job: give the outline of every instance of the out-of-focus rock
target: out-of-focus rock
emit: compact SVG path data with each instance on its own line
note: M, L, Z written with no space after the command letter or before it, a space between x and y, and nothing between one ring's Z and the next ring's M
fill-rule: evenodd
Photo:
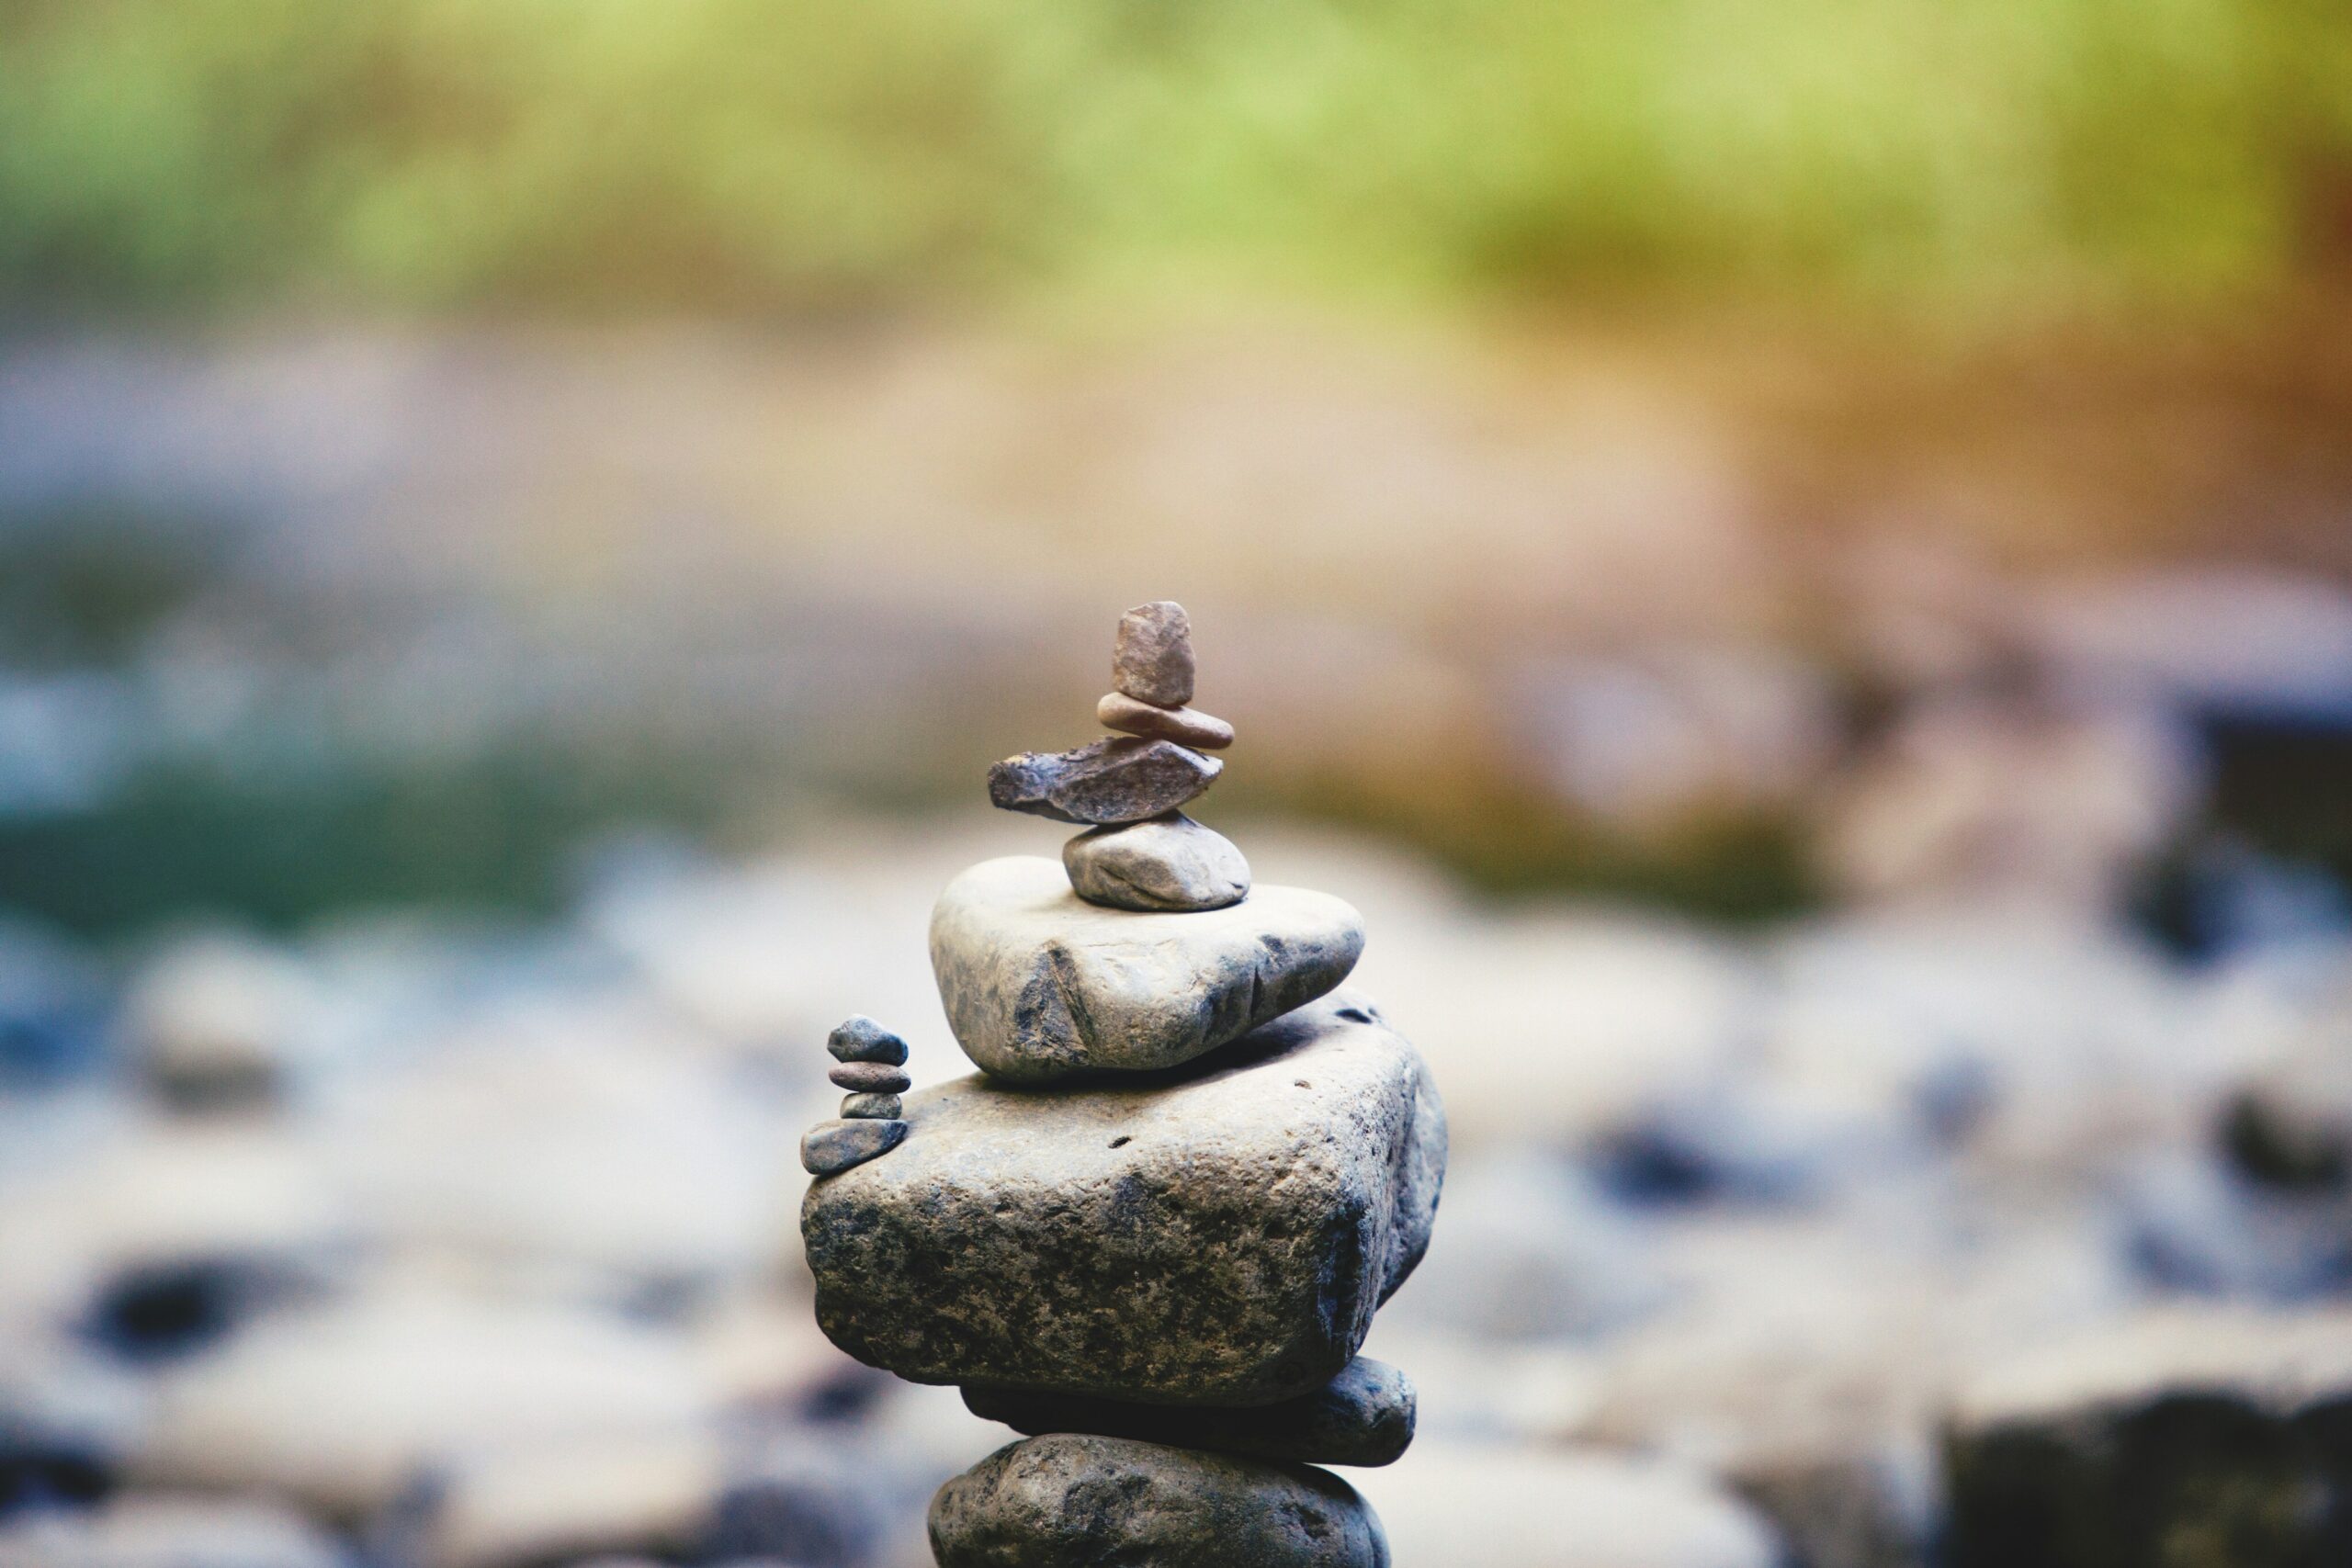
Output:
M134 1376L67 1341L18 1333L0 1335L0 1517L25 1508L92 1503L116 1489L128 1458L140 1443L148 1416L146 1392Z
M1687 1466L1590 1449L1430 1442L1419 1446L1408 1463L1361 1473L1356 1482L1386 1527L1394 1562L1400 1564L1476 1564L1479 1568L1778 1568L1784 1556L1773 1532L1753 1510Z
M811 1185L800 1224L825 1332L858 1358L918 1382L995 1384L1151 1403L1257 1404L1304 1393L1334 1377L1355 1353L1377 1307L1418 1264L1428 1243L1445 1163L1444 1116L1424 1063L1351 992L1341 992L1271 1022L1233 1047L1168 1074L1106 1077L1084 1087L1023 1091L976 1075L910 1097L908 1141L892 1155Z
M490 1450L462 1450L438 1461L394 1506L383 1529L397 1544L398 1559L429 1568L516 1568L595 1553L632 1552L668 1558L688 1553L706 1534L724 1482L725 1456L716 1431L697 1427L571 1432Z
M1035 1563L1135 1562L1164 1568L1388 1568L1389 1557L1379 1522L1347 1483L1318 1470L1104 1437L1057 1433L1010 1445L943 1486L929 1515L932 1540L940 1568L1025 1568Z
M135 978L124 1004L124 1029L132 1057L153 1087L172 1105L195 1110L239 1107L268 1101L281 1091L304 1061L306 1026L318 1000L310 977L293 955L249 938L215 932L177 942L155 955Z
M82 952L43 929L0 915L0 1089L51 1087L86 1072L99 1061L103 1038L101 992L95 966ZM0 1171L5 1171L7 1158L0 1155Z
M2352 1312L2159 1308L1995 1362L1962 1386L1951 1405L1945 1443L1951 1505L1947 1560L1957 1568L2173 1562L2231 1568L2290 1568L2352 1560Z
M1307 889L1261 886L1246 902L1217 910L1178 914L1105 909L1080 899L1061 865L1040 857L1005 857L971 867L947 886L933 910L929 943L941 997L958 1043L976 1065L1007 1082L1043 1083L1091 1069L1128 1072L1177 1066L1329 992L1346 978L1364 947L1362 917L1337 897Z
M351 1303L271 1317L216 1353L175 1369L160 1382L154 1431L133 1464L138 1476L170 1486L265 1491L295 1498L334 1517L359 1517L382 1507L420 1471L453 1453L589 1433L685 1427L710 1417L712 1394L683 1345L610 1315L474 1302L437 1290L386 1286Z
M293 1513L254 1500L130 1493L90 1513L38 1513L0 1528L0 1568L349 1568L351 1559L334 1538Z

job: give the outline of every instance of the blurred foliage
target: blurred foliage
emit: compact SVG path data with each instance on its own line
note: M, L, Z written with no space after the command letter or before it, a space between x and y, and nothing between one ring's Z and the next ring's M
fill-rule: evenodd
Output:
M2313 265L2352 178L2352 26L2333 0L1596 0L1442 5L1432 0L885 0L787 5L727 0L0 0L0 298L27 305L306 299L430 308L504 303L815 310L1077 290L1133 302L1180 286L1476 299L1665 286L1783 298L1824 291L1913 309L2017 310L2260 287Z

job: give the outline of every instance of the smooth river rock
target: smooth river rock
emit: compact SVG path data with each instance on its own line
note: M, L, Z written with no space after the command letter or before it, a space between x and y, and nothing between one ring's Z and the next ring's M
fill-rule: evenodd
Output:
M899 1094L895 1092L855 1092L845 1096L841 1106L840 1117L849 1119L900 1120L903 1110L903 1102Z
M903 1068L878 1062L848 1062L838 1065L829 1072L829 1078L836 1086L855 1094L899 1094L910 1087L911 1080Z
M989 780L989 798L995 807L1076 824L1102 825L1138 821L1175 810L1204 792L1221 773L1223 763L1167 740L1117 736L1063 752L1023 753L990 765Z
M1152 1568L1387 1568L1389 1554L1378 1519L1353 1489L1336 1477L1314 1469L1096 1436L1056 1434L1009 1445L943 1485L930 1508L930 1539L940 1568L1044 1568L1050 1564L1148 1564Z
M820 1327L852 1357L919 1382L1013 1387L1146 1403L1250 1406L1297 1397L1328 1384L1354 1356L1376 1308L1416 1266L1427 1246L1445 1163L1444 1114L1425 1063L1363 999L1343 992L1286 1016L1226 1050L1179 1070L1064 1088L1024 1090L977 1074L916 1092L906 1100L910 1139L896 1154L810 1186L800 1220Z
M965 1404L974 1414L1032 1436L1058 1432L1085 1433L1313 1464L1378 1466L1395 1462L1411 1443L1418 1406L1413 1385L1399 1370L1359 1356L1324 1388L1272 1405L1243 1409L1154 1405L1018 1390L970 1387L964 1390Z
M818 1123L802 1136L800 1152L803 1168L815 1177L834 1175L873 1160L898 1146L908 1136L910 1125L906 1121L860 1118L843 1118Z
M1063 864L1073 890L1091 904L1136 911L1200 912L1239 903L1250 890L1250 873L1246 858L1232 841L1179 812L1128 826L1097 829L1072 838L1062 850Z
M893 1066L901 1066L908 1060L909 1047L903 1039L871 1018L862 1014L853 1016L832 1031L827 1043L829 1051L838 1061L879 1063Z
M1224 750L1237 739L1233 726L1227 721L1190 707L1161 707L1116 692L1104 694L1098 702L1097 719L1104 728L1132 735L1168 739L1197 750Z
M1079 897L1061 864L1038 857L1007 857L977 864L952 881L934 908L929 934L933 966L950 1026L966 1055L989 1072L1015 1082L1044 1083L1088 1070L1147 1070L1176 1066L1329 991L1351 973L1363 949L1362 918L1346 902L1321 892L1276 886L1260 886L1242 903L1204 913L1148 913L1102 908Z
M1188 616L1182 606L1170 600L1141 604L1125 613L1115 636L1112 680L1116 692L1161 708L1180 708L1192 701L1196 671Z

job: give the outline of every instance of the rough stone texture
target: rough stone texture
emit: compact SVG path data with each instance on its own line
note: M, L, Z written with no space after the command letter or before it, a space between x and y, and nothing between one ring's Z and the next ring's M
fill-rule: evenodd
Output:
M1063 752L1023 753L991 765L989 782L990 802L998 807L1076 824L1108 825L1138 821L1175 810L1204 792L1221 773L1223 763L1167 740L1114 737Z
M899 1120L903 1112L903 1100L898 1092L860 1092L845 1095L839 1113L842 1119Z
M1190 707L1164 708L1116 692L1104 694L1098 702L1097 719L1105 728L1130 735L1168 739L1198 750L1224 750L1237 739L1233 726L1227 721Z
M1062 861L1072 888L1081 898L1099 906L1147 912L1197 912L1220 908L1240 902L1250 890L1250 873L1246 858L1229 840L1179 812L1130 826L1097 829L1075 837L1063 847Z
M1280 1404L1242 1410L1154 1405L1003 1389L967 1388L964 1402L974 1414L1032 1436L1058 1432L1086 1433L1250 1456L1319 1464L1378 1466L1395 1462L1411 1442L1417 1413L1414 1386L1398 1369L1359 1356L1325 1387Z
M1040 1568L1043 1564L1136 1563L1159 1568L1385 1568L1390 1559L1378 1519L1357 1494L1341 1480L1317 1470L1095 1436L1056 1434L1009 1445L941 1487L929 1513L933 1549L940 1568Z
M834 1085L853 1093L868 1094L900 1094L910 1088L912 1080L903 1069L883 1063L852 1062L840 1065L829 1071L829 1077Z
M917 1382L1006 1386L1159 1404L1258 1406L1304 1394L1332 1380L1354 1355L1377 1307L1416 1265L1427 1246L1446 1157L1444 1115L1425 1063L1363 999L1341 993L1280 1019L1227 1050L1182 1069L1087 1087L1023 1090L975 1075L910 1096L906 1121L918 1133L899 1154L810 1187L800 1221L820 1327L850 1355Z
M1259 887L1246 902L1221 910L1180 914L1106 910L1080 899L1060 864L1037 857L1006 857L973 866L950 884L934 908L929 934L933 967L951 1027L962 1049L981 1067L1010 1081L1043 1083L1087 1070L1159 1070L1189 1060L1332 989L1352 970L1363 944L1361 918L1346 902L1319 892L1273 886Z
M1182 708L1193 695L1195 671L1189 618L1182 606L1171 601L1157 601L1136 606L1124 615L1115 637L1112 681L1116 691L1145 703L1166 708Z
M864 1062L902 1066L910 1055L907 1042L869 1017L861 1014L853 1016L832 1031L827 1044L831 1055L842 1062Z
M2277 1313L2222 1308L2155 1309L1998 1366L1962 1387L1947 1427L1946 1456L1951 1508L1948 1560L1956 1568L2305 1568L2352 1562L2352 1310Z
M900 1120L841 1119L819 1123L803 1135L800 1147L802 1165L812 1176L824 1177L842 1172L891 1151L908 1137L910 1122Z

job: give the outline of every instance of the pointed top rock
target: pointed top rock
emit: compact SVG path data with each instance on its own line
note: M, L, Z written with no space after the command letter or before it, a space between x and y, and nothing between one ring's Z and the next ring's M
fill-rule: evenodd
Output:
M1195 670L1189 617L1182 605L1172 601L1154 601L1129 609L1119 623L1114 652L1113 678L1115 690L1134 699L1165 708L1183 707L1193 694Z

